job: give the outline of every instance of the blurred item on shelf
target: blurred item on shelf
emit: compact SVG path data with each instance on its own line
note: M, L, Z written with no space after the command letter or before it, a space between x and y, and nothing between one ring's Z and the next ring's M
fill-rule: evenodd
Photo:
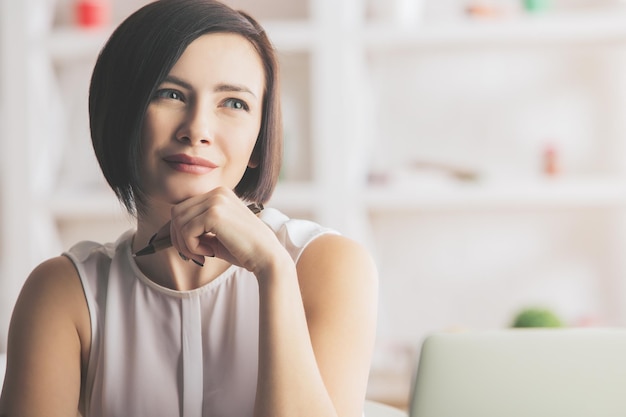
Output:
M415 172L437 172L445 175L460 181L474 181L478 179L479 175L477 171L469 168L443 163L431 161L413 160L410 164L411 170Z
M511 327L516 328L534 328L538 327L545 328L556 328L564 326L564 322L557 314L557 313L550 308L533 306L534 307L526 307L517 312L512 320Z
M111 5L110 0L77 0L75 4L75 15L76 23L79 27L86 28L99 28L109 25L111 18Z
M543 153L543 169L545 175L553 177L557 175L561 172L559 161L559 155L558 148L553 144L549 144L544 147Z
M477 18L498 19L511 16L514 12L513 8L503 5L499 3L493 4L493 2L479 1L472 1L466 6L465 11L468 16Z
M414 184L419 183L423 185L435 185L452 181L469 182L478 181L480 176L477 170L472 169L458 165L433 161L421 160L412 160L406 165L394 170L385 171L375 170L370 172L368 176L368 183L372 185L380 185L408 183Z
M550 9L551 4L551 0L523 0L523 5L525 10L532 13L539 13L544 12Z

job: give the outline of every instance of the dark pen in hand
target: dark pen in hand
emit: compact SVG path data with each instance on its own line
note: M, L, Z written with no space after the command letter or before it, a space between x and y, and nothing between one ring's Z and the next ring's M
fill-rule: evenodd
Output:
M164 236L156 239L157 234L153 235L149 242L147 246L138 251L133 254L134 257L153 254L161 250L168 248L172 246L171 238L169 233ZM264 208L261 203L253 203L246 206L255 214L260 213Z

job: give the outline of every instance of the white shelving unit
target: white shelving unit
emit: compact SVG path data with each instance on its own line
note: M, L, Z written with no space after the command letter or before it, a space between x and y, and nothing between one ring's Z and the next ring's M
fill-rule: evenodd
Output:
M411 28L386 23L370 24L364 34L366 45L371 48L429 47L466 46L483 47L493 45L502 45L506 46L530 44L552 45L556 43L573 44L571 43L622 42L626 38L625 17L623 11L613 9L591 12L561 13L554 16L519 16L497 20L469 19L418 26Z
M402 404L409 382L407 373L388 379L385 369L405 370L424 333L442 328L503 326L514 309L534 302L551 304L571 322L587 319L613 325L626 325L626 266L620 252L626 242L626 12L617 0L579 12L563 9L537 16L521 15L498 20L463 18L431 20L427 14L413 26L369 13L376 0L264 0L232 0L228 2L260 18L279 51L282 66L286 140L285 172L271 204L295 216L305 216L336 228L370 246L379 264L381 279L380 344L374 366L384 378L374 380L371 396ZM54 16L72 4L69 0L1 0L0 88L2 177L0 181L0 348L2 352L12 305L26 275L38 261L58 253L77 239L109 240L129 226L129 220L101 179L88 142L86 100L88 77L96 55L112 29L83 31ZM473 169L479 179L463 181L410 168L415 160L442 161ZM541 174L541 151L547 139L558 142L563 172L551 178ZM145 1L116 1L117 21ZM384 180L368 182L373 173Z
M577 208L617 208L626 207L626 184L614 178L601 178L575 181L559 180L547 181L503 182L505 181L476 185L450 182L446 184L401 187L370 187L366 196L367 206L373 211L384 212L426 210L464 210L487 209L505 209L510 208L518 210L522 208L542 209Z

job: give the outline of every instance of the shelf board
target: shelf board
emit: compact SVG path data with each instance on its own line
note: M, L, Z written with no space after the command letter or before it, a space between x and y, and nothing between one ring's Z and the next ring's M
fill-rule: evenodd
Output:
M512 45L516 44L542 46L557 43L617 42L626 40L626 14L621 8L612 12L565 13L538 15L524 15L499 19L466 19L437 23L427 23L413 27L383 23L372 23L367 25L364 34L365 44L373 49L381 49L397 47L430 47Z
M372 49L408 47L482 46L524 44L544 46L552 43L617 42L626 40L626 13L620 9L614 12L576 13L532 16L526 15L495 20L467 19L437 23L428 23L411 27L389 23L369 23L364 27L363 34L364 45ZM47 47L52 58L58 62L87 57L95 57L114 29L110 27L99 29L83 29L69 26L54 29L47 42ZM315 43L317 30L314 24L306 20L278 21L262 22L271 40L280 52L303 52L310 51Z
M365 202L371 211L382 212L388 211L454 209L460 210L471 209L534 209L567 208L619 208L626 207L626 180L585 179L577 180L556 179L545 180L510 182L491 182L463 183L427 184L378 186L370 186L365 196Z
M362 198L368 210L376 212L389 212L419 210L513 209L535 208L539 209L562 208L617 208L626 207L626 181L598 179L570 180L555 179L547 180L508 182L488 182L466 183L454 182L431 184L408 183L369 187ZM92 217L117 218L127 216L125 211L111 191L97 188L93 190L65 190L57 192L47 205L55 218L83 218ZM319 193L314 184L306 182L280 182L268 205L286 211L310 212L315 211L319 204L318 198Z
M54 61L61 62L86 58L95 58L113 31L113 27L93 29L84 29L71 26L55 28L46 42L47 50ZM314 43L314 29L310 22L294 20L295 21L268 21L264 26L272 42L279 51L308 51Z
M84 188L66 188L55 193L51 199L45 205L55 218L80 218L95 217L99 218L128 217L125 210L112 191L98 185L88 189ZM267 205L283 210L302 211L314 211L317 203L315 187L311 184L306 182L279 182L273 197Z

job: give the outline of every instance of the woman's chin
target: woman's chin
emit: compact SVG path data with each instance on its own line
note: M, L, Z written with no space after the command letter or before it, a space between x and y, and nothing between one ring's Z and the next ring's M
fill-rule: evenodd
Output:
M177 183L179 184L168 184L152 191L147 192L151 196L152 204L176 205L192 197L208 193L216 187L215 185L183 183L185 184Z
M167 199L173 204L177 204L182 202L192 197L199 195L205 194L212 190L209 188L201 188L189 188L176 190L175 192L169 193L171 198Z

